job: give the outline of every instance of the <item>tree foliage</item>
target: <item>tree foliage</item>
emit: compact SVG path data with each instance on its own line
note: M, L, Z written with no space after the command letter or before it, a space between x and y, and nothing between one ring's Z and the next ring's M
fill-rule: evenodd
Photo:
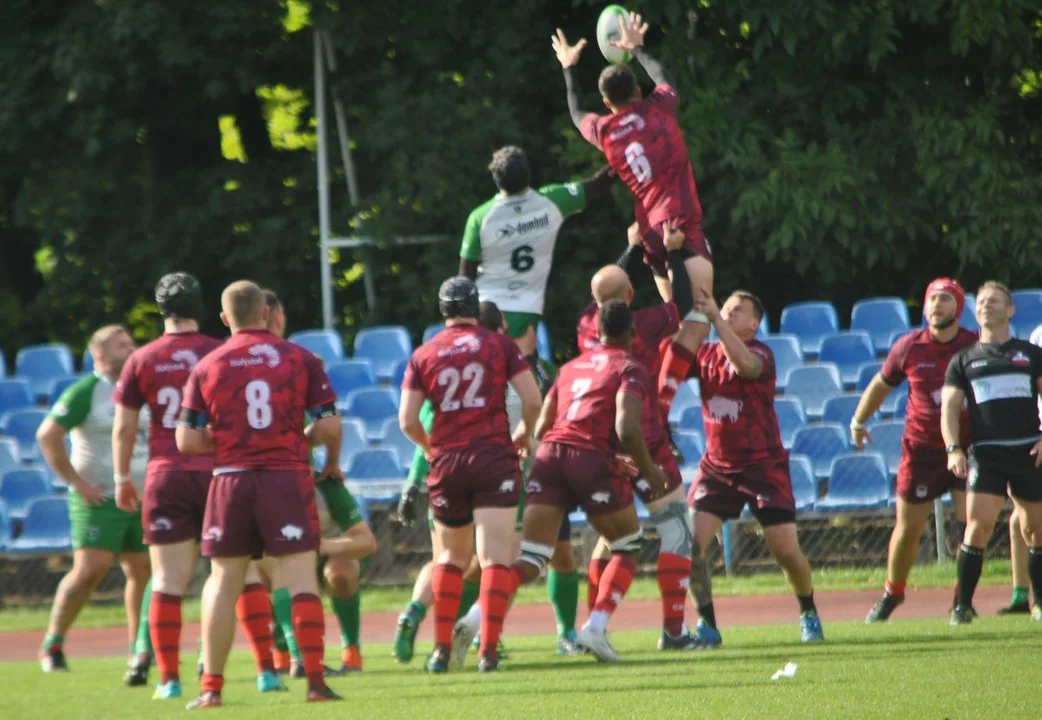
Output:
M327 30L337 49L336 87L344 101L361 191L360 207L350 208L335 151L331 156L335 231L387 239L399 234L447 233L451 241L424 247L389 246L337 256L337 314L346 332L372 322L400 322L418 330L435 319L437 285L457 267L458 238L468 211L495 192L485 168L492 151L507 142L527 148L540 184L589 175L602 163L598 152L581 141L567 119L562 78L547 42L555 25L591 39L600 3L541 0L495 5L465 0L429 4L392 0L367 5L364 12L331 1L267 0L168 3L157 0L10 0L0 8L0 244L0 344L9 351L28 342L60 339L80 346L91 327L115 320L129 320L143 339L158 331L148 303L156 278L173 268L194 271L207 287L211 316L207 329L216 333L217 292L227 281L248 276L280 290L295 328L320 322L312 91L312 28ZM783 302L828 297L844 308L861 295L892 294L916 299L931 276L953 274L971 286L990 276L1021 286L1037 285L1042 260L1042 11L1027 0L856 0L842 5L823 0L645 0L639 7L653 26L648 45L678 76L682 116L715 253L719 291L742 285L763 295L775 318ZM548 321L558 347L573 346L573 317L586 301L589 275L621 250L633 199L621 186L564 227L548 300ZM594 81L603 63L593 43L579 68L591 107L599 107ZM367 258L381 301L375 314L365 303L360 258Z

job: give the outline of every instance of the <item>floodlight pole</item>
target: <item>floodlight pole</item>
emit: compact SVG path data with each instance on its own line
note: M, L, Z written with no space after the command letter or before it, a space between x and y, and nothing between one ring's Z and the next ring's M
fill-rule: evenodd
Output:
M317 182L319 205L320 261L323 327L328 330L333 328L332 268L330 258L330 204L328 180L326 97L325 99L325 67L322 47L323 41L321 31L314 30L314 40L315 110L317 125Z

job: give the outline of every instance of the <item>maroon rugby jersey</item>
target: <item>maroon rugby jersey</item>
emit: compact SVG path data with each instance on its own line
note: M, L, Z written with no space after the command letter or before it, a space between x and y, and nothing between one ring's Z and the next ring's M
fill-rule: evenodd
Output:
M647 371L650 378L658 378L661 361L658 351L659 345L664 338L673 336L679 328L679 318L674 303L668 302L633 311L633 326L636 334L632 341L631 354ZM656 383L652 382L648 386L642 410L642 425L646 443L653 458L660 460L667 454L672 454L660 412ZM596 302L591 302L580 317L577 328L577 335L580 352L600 349L598 309Z
M704 424L706 436L706 455L712 463L720 467L740 467L785 455L774 406L776 371L773 354L768 346L755 339L748 344L749 350L761 358L762 368L760 376L754 380L740 378L724 353L721 342L704 343L697 352L693 373L700 381Z
M203 357L221 345L222 341L194 332L168 333L136 350L125 363L113 395L113 402L137 410L147 404L150 410L149 447L149 470L207 471L213 468L213 454L185 455L176 450L175 431L180 413L184 387L191 371Z
M976 343L979 339L977 334L961 327L956 336L948 343L940 343L934 339L928 327L908 333L897 340L890 350L880 372L885 380L893 386L899 385L906 377L909 381L909 391L904 436L907 441L931 449L943 449L945 445L940 428L941 393L946 371L953 356L962 350ZM969 424L967 411L964 405L961 423L963 445L969 443Z
M182 406L207 415L215 443L214 464L219 468L278 470L309 469L309 449L304 433L305 413L335 402L336 398L323 368L322 361L310 352L265 330L246 330L234 333L224 344L202 359L189 376Z
M639 396L643 404L652 384L646 370L631 354L621 347L606 346L586 352L561 367L550 393L557 402L554 426L541 438L544 443L554 442L614 455L622 449L615 430L616 412L616 397L619 390Z
M461 324L447 327L413 353L406 370L402 385L403 389L420 391L431 401L435 412L430 441L433 452L465 449L474 450L494 444L511 445L511 435L505 400L508 383L519 374L531 370L516 343L509 337L472 324Z
M626 184L633 194L637 204L643 211L636 214L652 228L673 218L691 218L700 230L702 213L688 150L676 118L677 94L673 87L662 84L645 98L622 109L617 113L603 116L590 113L581 121L580 130L586 140L603 151L612 169Z

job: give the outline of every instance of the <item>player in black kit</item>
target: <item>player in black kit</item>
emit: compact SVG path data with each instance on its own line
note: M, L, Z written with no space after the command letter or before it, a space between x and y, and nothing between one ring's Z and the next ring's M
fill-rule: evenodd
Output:
M1008 492L1014 503L1029 550L1028 569L1034 592L1033 621L1042 621L1042 451L1037 400L1042 389L1042 348L1010 336L1010 321L1015 309L1007 286L989 280L977 292L976 315L981 328L980 342L957 353L949 364L942 393L941 427L948 457L948 468L959 478L968 478L967 527L957 562L959 596L950 616L952 626L972 622L971 602L982 570L985 549ZM972 441L968 455L959 445L961 408L967 401Z

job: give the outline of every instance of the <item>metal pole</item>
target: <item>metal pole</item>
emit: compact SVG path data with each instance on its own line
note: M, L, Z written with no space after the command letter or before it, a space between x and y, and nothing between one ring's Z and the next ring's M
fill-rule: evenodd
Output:
M938 563L944 562L947 558L946 527L944 506L941 498L934 499L934 510L936 541L936 554Z
M320 257L323 327L328 330L333 328L332 270L329 253L330 225L330 216L327 156L327 126L325 92L325 67L323 62L322 41L321 31L315 30L314 35L315 110L317 125L317 182L319 205Z

